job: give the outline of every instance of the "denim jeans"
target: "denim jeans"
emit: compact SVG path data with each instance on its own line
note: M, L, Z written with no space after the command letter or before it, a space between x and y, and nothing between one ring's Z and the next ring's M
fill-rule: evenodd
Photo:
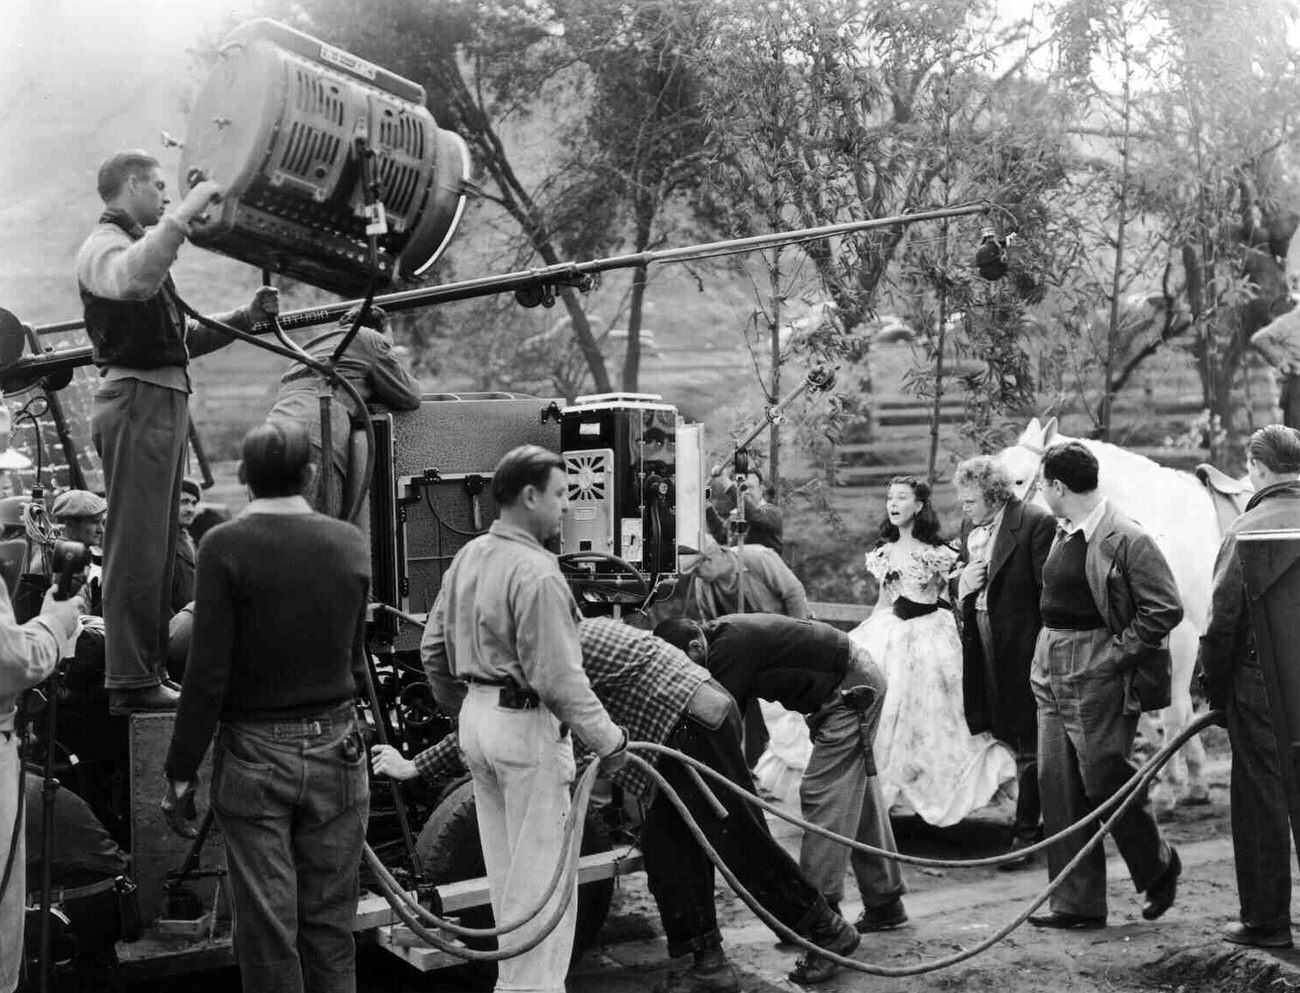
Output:
M886 694L886 678L865 650L855 644L851 668L833 696L809 720L813 748L800 788L801 811L806 820L857 841L892 851L897 849L872 758L872 749ZM830 903L838 905L842 898L846 866L850 863L865 907L886 906L906 891L898 862L850 850L839 843L806 831L801 840L799 867ZM861 685L871 686L877 693L871 706L861 713L843 703L838 691Z
M1038 706L1039 777L1045 833L1050 836L1075 822L1108 799L1132 777L1137 767L1132 755L1139 714L1126 714L1124 681L1121 672L1101 670L1096 663L1113 639L1106 629L1072 631L1044 628L1039 633L1030 676ZM1112 830L1112 837L1138 891L1145 891L1163 875L1173 853L1157 826L1145 788ZM1106 915L1106 856L1099 844L1051 897L1051 910L1099 918ZM1097 830L1095 825L1048 847L1049 878L1054 879Z
M773 839L761 811L722 786L709 787L728 813L720 820L680 762L662 756L657 768L680 797L724 862L761 904L784 924L804 936L836 920L818 889L804 877L794 859ZM714 898L714 867L668 798L657 794L646 812L641 839L648 884L658 906L671 957L721 945ZM691 716L684 716L663 743L700 761L750 791L755 790L741 747L741 718L734 704L718 728L707 727Z
M1290 925L1291 879L1291 833L1286 793L1263 673L1259 659L1246 657L1237 659L1226 709L1227 727L1232 753L1230 784L1231 824L1242 923L1263 929L1284 928Z
M228 876L235 910L233 943L245 993L355 993L355 946L353 930L359 893L359 865L369 811L368 762L357 731L354 709L350 702L314 719L227 723L219 729L214 757L212 805L225 840Z
M500 687L472 684L460 713L459 738L473 781L478 826L495 920L501 923L516 919L535 903L549 882L562 855L562 841L571 806L570 789L576 774L571 739L557 717L543 707L518 710L500 707ZM563 993L576 925L576 878L572 898L554 931L532 950L500 962L495 990L537 993ZM501 948L508 949L534 937L538 928L531 923L499 939ZM562 896L558 889L535 920L539 923L547 919Z

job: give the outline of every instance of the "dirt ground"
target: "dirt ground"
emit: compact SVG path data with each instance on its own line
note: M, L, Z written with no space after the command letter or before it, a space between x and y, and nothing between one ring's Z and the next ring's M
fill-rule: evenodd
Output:
M1210 805L1176 808L1162 824L1185 863L1176 906L1159 922L1145 922L1121 861L1109 844L1110 918L1105 930L1061 933L1024 926L984 955L944 971L899 980L843 971L820 989L837 991L996 990L1000 993L1074 993L1078 991L1163 991L1170 993L1300 990L1300 954L1268 954L1219 941L1218 928L1236 918L1237 903L1228 818L1228 759L1217 746L1209 764ZM905 928L866 937L856 958L890 966L921 964L972 945L1018 914L1047 882L1042 860L1022 871L1004 872L995 869L905 870L909 893L905 900L911 920ZM604 945L584 958L569 979L569 993L647 993L666 976L669 962L643 875L623 880L603 936ZM726 946L750 993L799 989L785 979L798 951L782 945L729 891L719 888L718 899ZM914 820L895 821L901 848L912 853L962 859L996 853L1006 844L1007 810L993 810L952 829L937 831ZM861 905L850 900L845 914L856 915Z

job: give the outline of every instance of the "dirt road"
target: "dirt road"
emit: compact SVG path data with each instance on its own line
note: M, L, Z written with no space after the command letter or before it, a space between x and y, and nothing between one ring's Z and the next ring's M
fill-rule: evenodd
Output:
M1185 868L1176 906L1159 922L1145 922L1123 865L1109 845L1110 919L1105 930L1061 933L1024 927L982 956L945 971L904 980L842 972L819 990L840 991L996 990L1000 993L1163 990L1172 993L1250 990L1300 990L1300 954L1244 951L1218 940L1218 929L1236 916L1237 904L1227 812L1228 760L1220 755L1210 764L1211 805L1179 808L1164 826L1181 853ZM902 965L928 961L974 944L1016 915L1047 882L1042 861L1018 873L976 868L935 873L907 868L909 926L866 938L856 958L881 964ZM641 876L622 881L601 948L587 956L570 977L569 993L648 993L667 973L666 949ZM797 950L777 946L774 937L730 892L720 888L718 897L726 947L751 993L799 989L785 980ZM981 856L1002 850L1005 826L995 818L980 818L943 833L905 822L898 824L901 845L906 851L957 858ZM845 905L846 914L856 915L861 905L852 900Z

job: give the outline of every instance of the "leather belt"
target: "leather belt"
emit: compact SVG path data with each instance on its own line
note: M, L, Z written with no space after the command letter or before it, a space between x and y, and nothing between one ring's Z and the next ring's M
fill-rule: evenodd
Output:
M465 681L472 685L482 686L499 689L498 703L503 709L518 710L536 709L541 706L540 699L535 691L519 687L512 679L491 679L480 677L466 677Z

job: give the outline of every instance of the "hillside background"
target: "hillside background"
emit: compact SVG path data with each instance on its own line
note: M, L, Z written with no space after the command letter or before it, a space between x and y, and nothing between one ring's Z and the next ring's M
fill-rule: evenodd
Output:
M247 15L232 4L202 1L113 5L86 0L10 0L11 30L0 43L0 89L9 99L0 127L0 231L0 305L32 325L78 318L80 306L72 273L76 250L100 210L93 177L102 158L123 147L141 147L158 155L169 173L179 163L178 151L161 147L161 131L184 139L186 98L202 77L187 49L199 38ZM903 376L921 359L906 341L873 346L871 361L878 429L873 443L848 447L838 460L846 471L829 477L802 454L799 429L804 414L822 401L811 399L794 406L786 433L784 506L788 512L791 560L817 596L862 599L871 594L858 567L827 566L827 548L863 550L876 535L883 485L895 471L924 472L929 404L906 394ZM745 334L755 307L753 286L735 271L669 267L653 272L645 316L655 345L643 358L642 391L660 393L692 419L704 421L711 449L726 452L732 433L760 419L764 401ZM240 345L196 361L193 412L220 479L208 498L236 506L244 499L228 473L235 442L267 407L282 362ZM1175 346L1150 362L1118 402L1118 442L1147 448L1174 465L1197 462L1200 441L1186 434L1200 409L1200 389L1187 353ZM202 311L215 312L243 304L261 279L256 269L188 246L173 271L181 294ZM471 209L446 258L454 279L513 268L499 235ZM617 325L629 278L616 273L591 294L588 306L601 329ZM944 406L941 465L974 451L958 433L962 400L955 383ZM549 122L507 133L542 175L547 163ZM1257 362L1246 379L1252 419L1272 419L1273 385ZM422 371L422 382L429 391L456 392L474 388L473 379L441 361L436 372ZM523 337L552 331L561 311L540 309L513 313L509 319ZM438 315L444 352L457 349L455 304ZM85 376L78 388L64 392L74 429L84 424ZM301 285L286 293L286 307L304 306L327 296ZM789 320L808 316L817 298L791 296ZM957 525L951 494L941 486L939 507L953 531ZM1062 419L1067 432L1086 434L1090 422L1078 413ZM792 366L785 374L783 392L796 384L806 370ZM850 389L863 370L847 369L840 376ZM415 316L405 332L419 334L422 317ZM1007 424L1023 423L1033 411L1024 409Z

